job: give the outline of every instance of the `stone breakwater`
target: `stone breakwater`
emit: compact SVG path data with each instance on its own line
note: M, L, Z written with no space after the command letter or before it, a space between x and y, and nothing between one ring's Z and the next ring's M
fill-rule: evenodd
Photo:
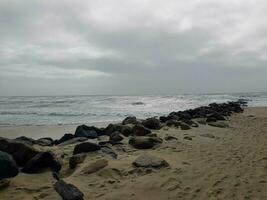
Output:
M121 123L115 124L110 124L104 128L99 128L92 126L81 125L77 127L75 133L67 133L57 140L49 138L41 138L36 140L23 136L12 140L4 138L0 138L0 180L7 186L6 179L14 177L19 173L32 173L30 174L40 173L45 170L49 169L53 172L54 176L57 181L54 187L55 189L63 199L83 199L83 195L81 191L73 185L65 183L60 177L60 173L63 165L60 157L56 156L52 151L45 151L35 147L37 146L46 147L58 146L59 149L69 145L75 144L72 155L73 155L69 160L69 168L74 169L79 164L83 162L88 152L101 152L107 154L116 159L118 155L111 146L125 144L127 140L127 145L131 148L138 150L156 148L165 141L152 130L159 130L165 127L171 127L183 130L188 130L192 128L196 128L201 124L206 124L218 127L226 127L223 121L235 113L239 113L243 112L243 106L246 106L246 102L242 100L238 101L219 104L213 103L207 106L200 107L183 111L173 112L166 116L155 117L144 119L138 119L134 116L130 116L124 119ZM144 168L155 168L159 169L165 167L169 167L169 164L162 158L147 154L143 154L132 163L132 166ZM107 160L103 159L91 164L84 172L85 174L93 173L107 166L108 164ZM175 137L169 137L164 140L175 140ZM192 140L189 136L183 139ZM99 142L91 142L95 139Z

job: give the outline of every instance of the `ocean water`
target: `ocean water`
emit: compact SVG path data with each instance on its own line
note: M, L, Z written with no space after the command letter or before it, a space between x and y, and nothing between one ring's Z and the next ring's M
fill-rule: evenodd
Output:
M132 115L141 118L164 115L174 111L178 111L205 105L214 102L220 103L230 101L234 101L240 99L248 99L248 106L267 106L267 93L248 93L244 94L207 94L189 95L151 96L48 96L0 97L0 126L13 125L44 125L67 124L76 124L122 120L127 116Z

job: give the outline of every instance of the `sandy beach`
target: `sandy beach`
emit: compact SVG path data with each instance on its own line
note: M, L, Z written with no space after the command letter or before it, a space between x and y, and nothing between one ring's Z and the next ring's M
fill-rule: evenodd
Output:
M224 122L228 127L222 128L204 125L188 130L182 130L174 128L164 127L160 130L153 130L158 136L163 139L163 143L155 148L144 150L134 149L127 144L127 139L124 140L125 145L113 145L113 149L118 155L117 159L101 152L87 153L86 160L74 169L69 169L68 161L72 154L75 144L61 147L56 146L50 147L34 147L53 151L58 157L62 158L63 167L60 173L61 178L68 183L72 183L84 193L84 199L115 200L128 199L132 200L151 199L157 200L176 199L212 199L240 199L262 200L267 198L266 186L267 182L267 107L245 108L243 113L233 115ZM27 174L21 173L11 180L11 185L7 188L0 191L0 199L19 200L60 200L61 198L53 188L54 179L50 171L37 174ZM132 164L135 159L144 153L148 153L164 159L169 163L169 167L158 169L148 169L136 168ZM34 136L39 127L6 127L0 129L0 135L13 137L15 133L19 132L25 135ZM40 134L44 133L48 136L74 131L74 126L61 126L59 127L42 127ZM87 166L100 159L108 160L108 165L94 173L87 174L83 172L89 167Z

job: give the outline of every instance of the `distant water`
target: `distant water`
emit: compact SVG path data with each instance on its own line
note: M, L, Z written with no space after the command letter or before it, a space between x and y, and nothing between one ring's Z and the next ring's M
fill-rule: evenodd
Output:
M249 106L267 106L267 93L247 93L245 94L236 94L192 95L181 95L159 96L45 96L23 97L0 97L0 125L43 125L66 124L88 123L95 122L116 121L121 120L127 116L132 115L142 118L163 115L175 111L183 110L209 104L209 103L216 102L220 103L230 101L234 101L241 98L248 99L249 101Z

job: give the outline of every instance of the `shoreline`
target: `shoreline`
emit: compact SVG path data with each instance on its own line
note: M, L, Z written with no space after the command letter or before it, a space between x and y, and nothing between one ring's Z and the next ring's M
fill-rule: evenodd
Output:
M266 155L267 133L267 107L245 107L243 113L233 113L224 120L218 122L226 126L212 126L210 122L203 123L194 118L198 122L198 126L187 129L178 128L174 126L167 126L167 121L161 129L152 129L150 136L124 136L120 143L104 143L102 147L100 143L111 138L106 134L93 139L89 139L83 145L89 142L100 145L100 149L92 152L85 151L77 157L85 155L82 161L78 162L74 169L70 167L70 160L76 156L75 150L82 143L78 142L65 145L41 146L35 143L32 147L42 152L46 151L52 152L61 164L60 178L66 182L75 185L84 195L84 199L111 200L125 199L134 200L149 198L158 200L173 199L189 200L216 199L265 199L267 195L266 186L267 180ZM11 183L7 188L0 190L0 198L12 200L42 199L47 200L60 200L61 198L53 186L56 182L50 170L48 169L36 174L30 174L21 172L15 177L10 179ZM147 161L139 158L145 155L151 155L164 161L166 165L161 168L135 166L137 162L143 164ZM131 142L133 137L140 138L149 138L160 143L145 149L140 149ZM35 125L35 129L42 133L53 131L45 126L41 128ZM58 126L52 128L58 131ZM185 113L175 113L181 115Z

